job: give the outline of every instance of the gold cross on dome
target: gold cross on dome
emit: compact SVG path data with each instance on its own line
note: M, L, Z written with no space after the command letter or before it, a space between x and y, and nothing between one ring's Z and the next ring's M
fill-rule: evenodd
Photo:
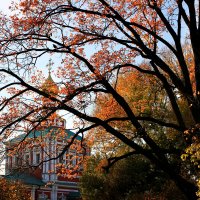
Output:
M47 65L49 73L50 75L52 68L52 67L54 63L53 63L51 58L50 57L49 62Z

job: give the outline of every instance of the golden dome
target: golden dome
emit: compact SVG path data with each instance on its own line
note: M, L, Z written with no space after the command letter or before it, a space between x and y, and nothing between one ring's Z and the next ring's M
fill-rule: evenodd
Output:
M53 80L51 76L50 70L49 73L48 77L42 85L41 87L42 91L43 91L54 96L56 96L59 92L59 88L55 82Z

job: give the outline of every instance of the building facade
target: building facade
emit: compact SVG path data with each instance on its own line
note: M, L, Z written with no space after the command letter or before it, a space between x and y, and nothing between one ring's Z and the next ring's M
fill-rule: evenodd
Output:
M78 184L82 169L81 160L83 158L83 154L88 154L88 152L84 152L78 147L81 140L82 144L82 137L76 136L73 148L67 148L66 153L63 150L75 134L69 130L66 129L66 121L57 114L55 113L38 126L36 129L28 133L21 134L5 143L6 149L6 173L5 177L9 179L22 181L27 187L31 194L32 200L71 200L80 199L80 195L78 187ZM41 88L44 90L57 96L58 90L56 85L53 81L49 72L49 76ZM44 99L42 103L46 103Z

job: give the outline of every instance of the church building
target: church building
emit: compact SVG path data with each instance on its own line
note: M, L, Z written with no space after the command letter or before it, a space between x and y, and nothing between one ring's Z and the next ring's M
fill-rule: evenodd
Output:
M63 148L65 148L68 143L75 134L66 128L66 120L61 117L56 113L54 113L32 131L28 133L21 134L5 143L7 152L6 157L6 178L12 180L17 180L21 181L26 185L28 190L30 191L32 200L77 200L81 199L78 187L79 179L81 175L81 159L83 159L84 155L89 153L89 151L86 152L77 147L79 143L83 143L81 136L76 136L73 148L69 148L65 153L62 153ZM53 80L49 71L49 75L41 88L44 91L57 96L59 89ZM46 103L44 98L42 101Z

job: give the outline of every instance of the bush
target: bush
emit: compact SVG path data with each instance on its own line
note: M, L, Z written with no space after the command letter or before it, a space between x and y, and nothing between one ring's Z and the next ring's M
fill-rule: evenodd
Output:
M5 178L1 178L0 181L0 200L30 200L30 192L28 192L26 186L22 184L22 183L18 181L14 181L6 180Z

